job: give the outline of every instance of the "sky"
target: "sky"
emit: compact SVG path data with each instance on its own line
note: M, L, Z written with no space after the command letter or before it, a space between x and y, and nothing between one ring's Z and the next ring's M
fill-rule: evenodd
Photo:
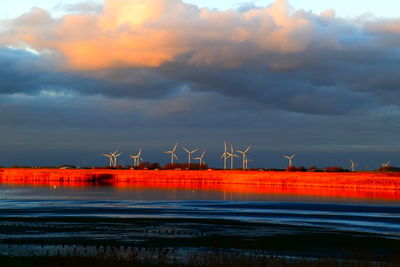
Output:
M308 11L312 11L317 14L327 10L332 9L336 11L337 15L347 17L354 17L369 13L370 13L378 17L398 17L398 11L400 7L399 1L395 0L374 0L370 1L360 0L325 0L321 1L309 0L291 0L290 3L294 7ZM48 10L57 11L62 5L79 3L84 1L74 0L35 0L34 3L32 1L20 0L15 0L13 1L0 1L0 18L12 18L30 10L34 6L40 7ZM205 7L223 10L234 8L251 4L258 6L265 6L271 4L273 0L252 0L247 1L235 0L186 0L183 2L194 4L200 7ZM91 2L103 3L103 0L94 0Z
M287 163L282 154L297 154L294 164L300 166L341 166L349 168L349 160L355 160L361 169L375 169L388 160L400 167L398 134L400 129L400 78L397 72L400 64L400 16L395 13L399 4L389 0L373 1L317 1L286 0L241 2L233 1L208 1L154 0L61 1L37 0L34 5L22 0L0 2L0 161L0 165L106 165L108 161L100 154L118 149L123 152L119 163L130 164L129 156L142 147L144 160L165 164L169 156L163 153L176 143L180 143L178 156L183 163L187 158L181 147L207 149L205 160L210 166L220 167L224 140L232 143L238 150L252 144L249 154L253 167L284 167Z

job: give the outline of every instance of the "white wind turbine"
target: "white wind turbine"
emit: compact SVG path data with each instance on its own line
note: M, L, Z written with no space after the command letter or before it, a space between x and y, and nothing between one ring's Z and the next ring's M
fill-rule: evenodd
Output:
M247 169L246 164L247 162L248 164L247 158L247 154L251 147L251 145L249 146L244 150L237 150L238 153L242 154L242 166L243 170L246 170Z
M113 157L111 153L109 154L101 154L104 156L109 158L109 166L112 167L113 165Z
M388 162L382 164L383 169L384 168L388 168L390 163L390 159Z
M233 165L234 157L240 158L239 156L234 153L234 149L232 143L231 146L231 152L227 152L228 157L226 157L231 159L231 170L233 169Z
M282 155L282 157L287 158L289 161L289 167L292 167L293 166L292 161L293 163L293 158L297 155L295 154L291 156Z
M191 161L191 155L199 150L197 149L191 151L184 147L183 146L183 150L185 150L188 154L188 164L190 167Z
M117 158L123 154L121 153L117 154L119 150L117 149L116 151L110 154L112 156L113 160L113 167L117 167Z
M175 153L176 149L178 145L178 143L176 143L173 149L165 152L163 153L170 154L171 154L171 162L172 166L174 162L174 157L177 161L178 159L178 158Z
M229 152L228 154L227 149L227 144L225 140L224 142L224 152L221 156L221 159L225 160L224 161L224 170L226 170L226 165Z
M203 165L205 165L205 163L203 159L206 152L206 150L204 150L200 157L196 158L193 159L199 160L200 167Z
M141 158L142 148L140 148L138 154L133 156L134 155L129 155L134 161L134 167L135 167L139 166Z
M355 168L357 164L358 166L358 163L357 163L352 160L350 160L351 166L352 173L353 172L355 172Z

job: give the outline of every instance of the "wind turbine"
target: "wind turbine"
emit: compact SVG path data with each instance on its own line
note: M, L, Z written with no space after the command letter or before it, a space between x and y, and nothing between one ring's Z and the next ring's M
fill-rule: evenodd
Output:
M199 160L200 168L202 165L206 165L205 164L203 159L206 152L206 150L204 150L201 156L197 158L195 158L193 159Z
M109 158L109 166L112 167L113 165L113 157L111 153L109 154L101 154L104 156Z
M221 155L221 159L224 159L224 170L226 170L226 165L229 152L228 154L227 149L227 144L225 140L224 143L224 153Z
M188 154L188 164L190 167L191 161L191 154L192 154L198 151L198 149L193 150L191 151L184 147L183 146L183 150L185 150Z
M246 164L247 158L247 154L251 147L251 145L249 146L244 150L237 150L237 152L242 154L242 166L243 170L246 170L247 169Z
M355 168L357 164L358 166L358 163L357 163L352 160L350 160L351 164L351 168L352 172L355 172Z
M138 154L133 156L134 155L129 155L134 161L134 167L140 166L139 165L141 159L140 157L142 152L142 148L140 148Z
M227 152L228 157L226 157L231 159L231 170L233 169L233 165L234 157L240 158L238 155L234 154L234 149L232 143L231 146L231 152Z
M292 164L293 158L297 155L295 154L291 156L282 155L282 157L287 158L289 161L289 167L292 167Z
M178 145L178 143L176 143L173 149L169 151L163 152L167 154L171 154L171 162L172 166L174 162L174 157L177 161L178 159L178 158L175 153L176 149Z
M390 163L390 159L388 162L382 164L383 169L384 168L388 168Z
M112 156L113 160L113 167L116 167L117 165L117 158L123 154L121 153L117 154L119 150L117 149L116 151L110 154Z

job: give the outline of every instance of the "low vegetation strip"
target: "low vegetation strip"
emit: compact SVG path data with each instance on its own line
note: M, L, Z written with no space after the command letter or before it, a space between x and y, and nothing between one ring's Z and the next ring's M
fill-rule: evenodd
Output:
M253 171L230 171L214 170L210 171L170 170L137 170L83 169L70 170L52 169L0 169L0 182L12 184L47 185L81 186L92 184L112 185L118 187L170 188L181 189L214 190L222 190L245 193L281 193L315 195L361 197L368 196L373 198L394 199L400 199L400 173L365 173L361 172L349 173L293 172Z

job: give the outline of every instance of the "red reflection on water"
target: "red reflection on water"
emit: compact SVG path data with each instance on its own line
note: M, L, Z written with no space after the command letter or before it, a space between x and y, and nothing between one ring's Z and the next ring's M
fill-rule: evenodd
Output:
M115 170L61 170L27 169L23 170L5 169L0 171L0 182L12 184L39 186L66 186L77 187L97 185L107 185L119 188L186 190L216 191L249 194L285 195L308 196L316 196L336 198L350 198L380 200L400 200L400 174L364 173L300 173L278 172L252 172L230 171L137 171Z

